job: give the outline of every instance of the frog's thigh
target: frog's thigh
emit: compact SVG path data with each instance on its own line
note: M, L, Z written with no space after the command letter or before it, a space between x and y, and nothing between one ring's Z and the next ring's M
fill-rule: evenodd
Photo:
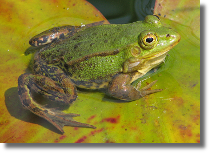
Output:
M71 32L75 30L75 27L73 26L64 26L60 27L55 27L51 29L45 31L37 35L30 39L29 44L35 47L45 45L51 43L56 40L59 39L63 39Z
M18 80L19 86L19 94L21 97L22 91L26 90L27 87L30 91L33 90L38 93L40 93L52 100L58 101L62 103L66 104L70 103L75 100L77 96L76 92L76 88L72 85L70 86L74 89L66 89L66 88L59 85L53 80L45 76L40 75L24 74L20 76ZM30 93L29 95L28 93L28 97L24 96L22 97L26 98L31 97ZM70 79L68 84L70 84L72 83Z
M37 85L41 86L43 89L47 89L46 92L49 93L49 92L58 97L63 97L64 103L70 103L74 101L76 99L77 95L76 87L75 86L68 75L65 74L63 70L58 67L53 65L49 65L43 61L41 60L37 60L34 65L34 72L39 76L43 76L41 77L36 77L36 79ZM59 92L62 91L59 89L62 89L63 92ZM44 78L44 82L43 80ZM58 88L59 90L57 90Z

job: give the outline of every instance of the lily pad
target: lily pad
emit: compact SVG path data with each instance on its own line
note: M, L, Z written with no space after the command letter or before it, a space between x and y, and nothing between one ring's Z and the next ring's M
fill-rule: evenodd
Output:
M64 127L65 134L61 135L58 130L45 120L22 108L17 92L17 80L20 75L26 72L31 58L33 54L24 54L26 50L30 47L28 43L30 38L39 33L53 27L65 25L80 25L100 21L105 19L93 6L86 1L82 0L60 1L42 0L18 1L12 0L8 1L4 0L1 6L0 19L3 24L0 25L0 50L1 63L0 88L0 130L0 142L12 143L16 142L27 143L124 143L200 143L200 71L199 22L199 1L179 0L174 2L161 0L156 2L154 14L159 14L162 21L180 33L181 37L180 43L170 51L165 61L155 72L151 72L143 77L142 83L146 84L158 79L158 81L155 86L151 88L163 89L163 91L155 94L149 95L136 101L123 103L109 97L98 91L91 91L85 90L79 91L77 100L64 112L69 113L76 113L82 116L75 118L77 121L94 125L97 129L82 128L74 127Z

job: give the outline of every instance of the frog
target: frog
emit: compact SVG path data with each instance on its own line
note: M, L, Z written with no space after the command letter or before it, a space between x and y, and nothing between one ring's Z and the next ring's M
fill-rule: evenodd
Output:
M32 90L45 96L49 99L59 104L70 106L78 98L78 89L97 90L103 91L107 96L127 102L134 101L151 94L162 91L162 89L151 89L157 80L156 80L141 88L141 80L135 87L132 83L143 76L152 69L163 63L168 53L181 39L180 35L174 30L167 26L163 26L159 17L155 15L147 15L144 20L126 24L103 24L103 22L93 23L86 26L65 26L48 30L36 36L29 41L32 46L43 46L34 54L32 66L32 73L25 73L19 76L18 81L18 93L22 106L37 115L45 119L53 125L62 133L64 133L63 127L66 126L90 128L97 128L89 124L78 122L73 118L80 114L68 113L68 114L56 108L49 108L35 100L32 95Z

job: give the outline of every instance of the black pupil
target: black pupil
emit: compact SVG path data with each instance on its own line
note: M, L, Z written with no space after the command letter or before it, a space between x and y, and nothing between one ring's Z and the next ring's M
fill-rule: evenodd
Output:
M148 38L147 37L146 42L151 43L153 40L153 38Z

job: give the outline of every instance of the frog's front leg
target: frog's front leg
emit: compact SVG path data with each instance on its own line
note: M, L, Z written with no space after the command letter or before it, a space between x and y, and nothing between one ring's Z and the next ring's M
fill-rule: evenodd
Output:
M36 75L26 73L20 76L18 80L18 93L23 106L35 114L45 119L55 126L55 127L63 133L63 126L73 126L84 127L95 128L94 126L83 123L80 123L74 120L73 121L73 117L80 116L77 114L66 114L62 112L55 109L51 109L47 108L40 104L39 104L32 98L31 91L32 90L39 93L43 94L49 98L49 99L57 101L65 104L69 104L75 100L77 96L76 92L76 88L68 76L66 76L64 72L57 67L56 66L42 65L43 66L39 70L43 72L42 74L48 75L49 76L40 75L36 74Z
M130 101L136 100L141 98L149 94L151 94L157 92L162 91L162 89L148 90L156 81L154 81L148 85L144 87L141 89L139 89L140 85L140 83L138 84L136 88L135 87L131 85L132 81L133 75L134 74L130 73L125 74L121 73L117 75L113 78L113 80L109 83L108 90L108 94L111 96L121 100Z

